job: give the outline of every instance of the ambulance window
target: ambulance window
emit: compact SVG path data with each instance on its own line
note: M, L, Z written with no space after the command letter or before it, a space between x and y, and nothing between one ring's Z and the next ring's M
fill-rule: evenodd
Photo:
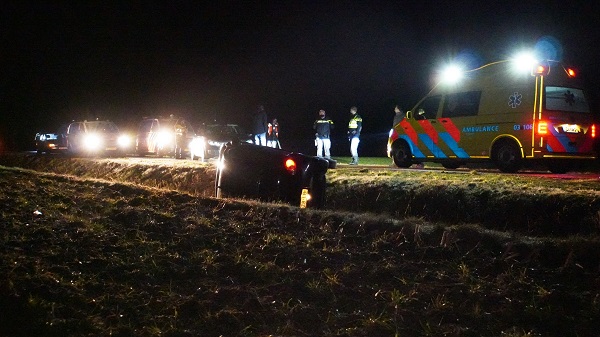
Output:
M479 91L472 91L474 92L469 92L450 94L446 96L442 117L476 116L478 114L481 92Z
M414 116L415 119L435 119L437 115L438 110L441 99L441 96L433 96L427 98L415 109Z
M589 112L589 106L581 89L548 86L545 90L546 91L545 100L547 110L574 112Z

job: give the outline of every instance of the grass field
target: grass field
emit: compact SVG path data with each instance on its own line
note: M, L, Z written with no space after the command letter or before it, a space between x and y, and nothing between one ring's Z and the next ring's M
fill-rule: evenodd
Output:
M514 176L482 175L472 171L460 174L440 170L431 172L341 168L328 172L328 207L324 210L302 210L288 205L242 200L220 200L209 197L215 173L210 163L129 158L100 160L44 157L0 156L0 209L2 232L0 239L0 336L527 336L596 336L600 318L600 188L597 180L554 180Z

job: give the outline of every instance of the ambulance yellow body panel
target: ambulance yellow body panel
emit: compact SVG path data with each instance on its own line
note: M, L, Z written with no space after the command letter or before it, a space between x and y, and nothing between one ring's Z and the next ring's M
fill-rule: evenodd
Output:
M404 119L391 130L388 142L388 155L398 167L409 167L412 163L427 162L437 162L448 168L456 168L469 162L492 161L503 172L517 172L526 162L541 161L553 172L564 173L578 160L592 160L597 158L596 126L582 87L572 70L556 62L545 62L531 72L517 73L509 61L501 61L467 72L460 83L453 85L439 84L410 110Z

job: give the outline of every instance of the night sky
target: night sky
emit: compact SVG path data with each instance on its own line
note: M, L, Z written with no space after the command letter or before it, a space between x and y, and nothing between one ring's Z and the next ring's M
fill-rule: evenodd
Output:
M122 1L4 1L0 6L1 61L0 114L0 135L2 149L29 149L36 131L54 128L73 119L98 118L112 119L123 129L133 131L143 116L175 114L185 116L195 125L214 120L247 125L257 104L264 105L270 118L277 118L281 124L283 148L312 152L312 124L319 109L325 109L337 126L334 134L341 139L345 133L350 107L355 104L364 120L363 152L384 155L386 138L393 116L394 103L409 110L432 86L432 74L444 63L458 59L475 66L506 58L518 51L538 45L543 51L576 67L588 83L597 113L600 69L600 1L426 1L336 2L284 1L262 2L213 1L210 6L201 1L126 2ZM332 148L333 155L348 155L348 142L336 141Z

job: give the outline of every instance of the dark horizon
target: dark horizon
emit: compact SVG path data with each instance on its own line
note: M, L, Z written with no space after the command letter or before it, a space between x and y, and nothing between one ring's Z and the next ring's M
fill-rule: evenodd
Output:
M277 118L281 124L283 143L288 136L291 145L310 146L313 122L319 109L324 109L336 123L336 135L342 142L350 107L356 105L365 121L365 143L360 147L366 152L372 149L367 138L387 137L395 103L409 110L430 88L433 74L441 65L454 59L467 60L473 66L509 57L513 53L546 40L555 41L553 51L541 45L543 51L575 66L587 81L594 108L598 112L598 85L594 80L600 73L599 37L597 17L599 5L582 1L549 3L545 6L533 1L475 4L461 2L442 4L432 1L402 3L385 1L362 4L348 4L276 2L261 4L224 2L208 5L190 2L130 4L117 2L53 3L8 1L3 6L0 23L6 48L3 52L0 130L4 149L24 149L31 145L36 132L76 119L103 118L114 120L121 128L131 128L144 116L176 114L187 117L195 124L215 120L246 125L257 104L265 105L269 118ZM333 152L346 153L347 145L334 143ZM385 140L382 148L373 152L385 153Z

